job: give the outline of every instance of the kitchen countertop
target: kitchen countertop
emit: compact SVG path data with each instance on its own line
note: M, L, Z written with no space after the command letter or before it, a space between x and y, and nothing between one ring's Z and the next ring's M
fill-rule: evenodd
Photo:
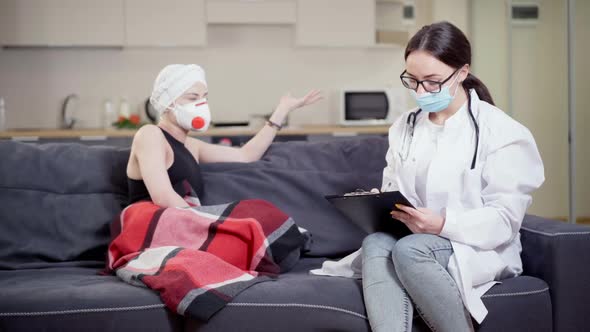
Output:
M135 134L136 130L132 129L113 129L109 130L99 129L40 129L36 130L28 129L14 129L0 132L0 139L12 138L17 139L58 138L86 138L131 137ZM350 126L310 125L305 126L294 126L286 127L279 131L277 135L323 135L346 136L352 136L360 134L387 134L390 126ZM248 127L222 127L218 128L211 128L203 133L191 133L191 136L248 136L256 134L259 129L252 129Z

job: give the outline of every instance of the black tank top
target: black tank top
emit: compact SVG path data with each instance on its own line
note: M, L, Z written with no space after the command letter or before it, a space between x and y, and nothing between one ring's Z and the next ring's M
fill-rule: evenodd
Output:
M199 165L193 156L183 143L177 140L162 128L160 128L171 147L173 152L174 159L173 163L167 171L170 181L176 193L183 197L187 195L202 197L203 188L203 184L201 172ZM149 193L143 180L136 180L128 177L129 204L143 200L151 200Z

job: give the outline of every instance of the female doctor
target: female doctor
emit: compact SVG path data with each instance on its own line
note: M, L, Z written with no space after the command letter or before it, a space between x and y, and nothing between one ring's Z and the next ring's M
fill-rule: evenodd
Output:
M417 209L399 205L391 214L394 222L403 222L414 234L398 239L382 232L371 234L363 242L362 270L364 295L369 320L373 331L411 331L414 308L432 331L473 331L472 317L480 324L488 313L480 298L499 280L519 275L522 271L520 235L519 230L526 210L531 203L531 193L544 182L543 164L533 138L529 130L495 107L491 96L485 85L470 73L471 54L470 43L458 28L446 21L422 27L409 42L405 51L406 67L400 77L403 85L415 96L418 108L403 114L389 130L389 149L386 156L387 165L383 173L382 191L400 190Z

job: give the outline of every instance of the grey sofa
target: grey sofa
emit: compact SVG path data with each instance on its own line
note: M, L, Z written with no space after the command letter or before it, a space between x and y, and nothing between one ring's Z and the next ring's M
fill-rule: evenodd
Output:
M71 143L35 145L6 141L0 143L0 331L330 331L370 331L363 304L361 284L356 280L309 275L309 270L320 266L325 259L337 259L358 248L365 234L333 209L322 196L380 185L387 140L381 137L366 137L334 141L275 143L260 161L249 164L219 164L203 165L205 184L204 204L214 204L248 198L264 198L276 204L312 233L313 241L310 249L295 268L275 281L257 284L243 292L206 324L177 315L167 310L153 291L123 283L114 276L97 275L103 267L110 223L126 204L125 165L129 150L110 147L90 147ZM590 316L586 312L590 304L590 229L527 215L522 228L524 275L495 286L483 297L490 313L478 331L585 331L590 327ZM418 329L423 325L416 319Z

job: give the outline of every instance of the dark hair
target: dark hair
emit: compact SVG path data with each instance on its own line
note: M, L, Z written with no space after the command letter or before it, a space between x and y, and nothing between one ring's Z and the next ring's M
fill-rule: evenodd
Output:
M471 65L471 47L470 43L462 31L449 22L444 21L422 27L410 40L406 48L404 58L406 59L413 52L419 50L425 51L444 63L453 68L457 69L467 64ZM469 89L475 89L480 99L494 105L492 97L487 87L476 77L470 73L462 83L464 89L469 97Z

